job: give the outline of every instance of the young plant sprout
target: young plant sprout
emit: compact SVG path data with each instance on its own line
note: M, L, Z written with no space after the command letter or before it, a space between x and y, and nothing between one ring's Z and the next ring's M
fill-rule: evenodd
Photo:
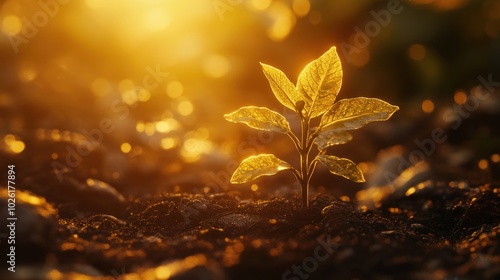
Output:
M303 206L309 208L309 184L318 162L324 164L331 173L344 177L355 182L365 182L363 174L356 164L350 160L326 154L327 147L346 143L353 138L349 131L357 129L371 122L386 120L400 108L379 99L361 97L342 100L335 102L341 87L343 73L340 60L334 46L328 51L305 67L299 76L296 86L277 68L261 63L262 68L274 94L281 104L297 113L301 121L301 133L300 138L293 133L286 118L280 114L267 108L251 106L243 107L232 113L223 115L228 121L245 124L256 129L286 134L292 141L299 154L300 168L296 168L272 154L262 154L249 157L243 160L232 176L231 183L236 184L246 183L259 177L273 175L282 170L291 170L301 185ZM320 117L319 125L312 127L310 121ZM317 146L317 153L313 158L311 154L313 146Z

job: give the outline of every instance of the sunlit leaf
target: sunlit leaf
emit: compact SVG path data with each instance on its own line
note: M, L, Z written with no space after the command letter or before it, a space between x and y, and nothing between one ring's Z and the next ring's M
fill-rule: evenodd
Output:
M399 108L381 100L373 98L357 98L341 100L335 103L342 84L343 72L341 62L334 46L320 57L306 66L299 76L295 87L282 71L271 66L261 63L264 73L269 82L275 96L283 105L299 114L302 125L302 136L300 140L291 130L289 124L283 116L266 108L260 107L244 107L233 113L224 116L228 121L244 123L254 128L288 134L299 154L301 165L301 171L294 169L291 165L271 154L264 154L247 158L239 166L234 173L230 181L234 184L245 183L261 176L273 175L282 170L291 169L301 185L303 202L304 207L309 207L308 193L309 183L318 161L327 166L330 172L356 182L365 182L364 175L355 163L348 159L325 155L325 149L331 146L346 143L352 139L352 135L347 131L359 128L370 122L387 120ZM322 116L319 126L311 135L311 119ZM319 149L318 156L311 160L311 140Z
M297 89L302 96L305 102L305 106L304 108L308 116L312 118L319 116L328 110L335 101L341 87L343 73L340 60L335 47L332 48L316 60L306 66L299 76L297 84Z
M291 132L289 124L285 117L276 112L264 107L247 106L249 107L243 107L232 113L223 115L226 119L226 120L237 123L244 123L253 128L268 131L280 132L285 134Z
M318 136L314 141L314 142L318 147L321 150L323 150L330 146L343 144L349 142L353 138L351 134L350 133L346 131L327 130L322 132L321 131L319 135Z
M321 163L328 167L329 171L334 174L338 175L355 182L365 182L365 180L362 172L356 164L350 160L345 158L339 158L334 156L326 155L321 155L317 157Z
M287 77L282 71L272 66L261 63L262 68L265 75L268 80L272 90L277 99L285 106L294 111L299 112L296 108L296 104L300 101L302 101L301 97L298 92L294 85Z
M282 170L292 169L292 167L286 162L282 160L271 154L263 154L255 156L251 156L242 161L234 173L230 181L231 183L236 184L240 184L248 182L262 176L266 176L273 175Z
M370 98L360 97L358 98L344 99L337 102L324 115L321 120L320 126L323 131L330 130L348 130L357 129L371 122L378 121L384 121L391 117L391 115L399 109L398 107L376 98Z

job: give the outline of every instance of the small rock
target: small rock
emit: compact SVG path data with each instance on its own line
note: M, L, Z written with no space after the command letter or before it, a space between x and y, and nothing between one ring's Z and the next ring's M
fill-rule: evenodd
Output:
M27 258L22 261L35 261L43 259L53 245L54 240L54 236L57 230L58 224L58 211L42 197L33 194L22 190L16 190L15 197L9 197L7 192L0 192L0 209L5 210L0 212L0 219L14 225L15 235L10 234L7 230L7 239L11 236L15 236L16 243L16 255L20 258ZM13 202L15 198L15 209L12 216L7 216L8 212L8 204ZM17 218L17 220L6 220L9 218ZM21 260L17 259L15 260L21 262Z
M216 220L216 226L223 228L227 230L232 230L240 232L249 230L257 224L264 221L267 223L268 219L257 215L241 214L227 214L220 217Z
M82 182L72 177L66 176L62 182L69 190L67 194L69 196L70 200L75 202L78 209L94 213L103 213L116 215L121 214L126 201L125 197L109 184L99 180L89 178Z
M46 200L53 204L57 207L62 218L67 218L72 216L77 212L83 212L99 214L110 214L122 217L127 215L125 209L126 199L116 188L105 182L92 178L87 177L84 173L80 173L74 172L70 173L56 172L52 169L45 172L40 172L25 177L21 182L27 189L46 198Z

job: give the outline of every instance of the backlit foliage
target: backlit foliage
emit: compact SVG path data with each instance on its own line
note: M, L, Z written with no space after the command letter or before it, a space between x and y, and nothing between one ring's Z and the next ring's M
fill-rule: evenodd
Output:
M293 133L287 120L284 116L267 108L251 106L241 108L235 112L225 115L226 120L237 123L243 123L255 129L283 133L290 137L300 156L300 168L295 168L290 164L271 154L263 154L247 158L238 166L231 179L231 183L240 184L248 182L261 176L273 175L282 170L291 170L302 187L303 206L308 208L308 195L309 183L318 162L324 164L332 173L346 178L355 182L365 182L363 174L356 164L349 159L326 155L327 148L334 145L344 144L352 139L352 135L347 131L357 129L371 122L386 120L400 108L379 99L361 97L357 98L345 99L335 102L341 87L343 74L341 62L334 46L319 58L307 65L300 74L296 86L292 83L282 71L271 66L261 63L263 71L275 96L283 105L297 113L301 121L301 133L300 138ZM310 159L311 150L315 144L318 152L315 157ZM320 117L319 126L312 127L311 120Z

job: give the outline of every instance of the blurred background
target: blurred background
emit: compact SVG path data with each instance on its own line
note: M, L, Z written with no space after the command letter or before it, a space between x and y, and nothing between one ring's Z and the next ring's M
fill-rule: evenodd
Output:
M291 174L281 174L273 178L262 178L254 184L229 186L229 177L239 161L252 154L272 153L296 165L297 159L293 146L286 137L257 131L224 121L223 115L246 105L266 106L288 116L293 128L298 129L296 119L276 101L260 68L259 62L272 65L284 71L293 82L306 64L336 45L343 64L344 79L338 99L362 96L379 98L399 106L400 110L388 122L372 124L354 133L355 141L332 149L330 153L357 161L370 179L367 186L384 184L377 181L377 168L386 168L382 160L392 155L401 156L416 148L414 140L429 137L434 128L443 128L448 138L436 154L456 157L436 160L446 162L444 173L450 181L464 169L490 170L491 164L499 162L498 96L496 92L466 117L462 116L459 129L451 128L458 118L444 117L452 108L462 108L474 91L485 91L477 76L500 82L500 1L448 0L381 1L250 0L241 1L211 0L156 1L152 0L107 1L7 0L0 4L0 161L5 166L14 162L26 188L42 194L73 184L111 186L126 195L146 195L157 191L207 193L234 190L250 194L300 192ZM320 167L313 183L313 190L351 197L364 187L330 175Z

